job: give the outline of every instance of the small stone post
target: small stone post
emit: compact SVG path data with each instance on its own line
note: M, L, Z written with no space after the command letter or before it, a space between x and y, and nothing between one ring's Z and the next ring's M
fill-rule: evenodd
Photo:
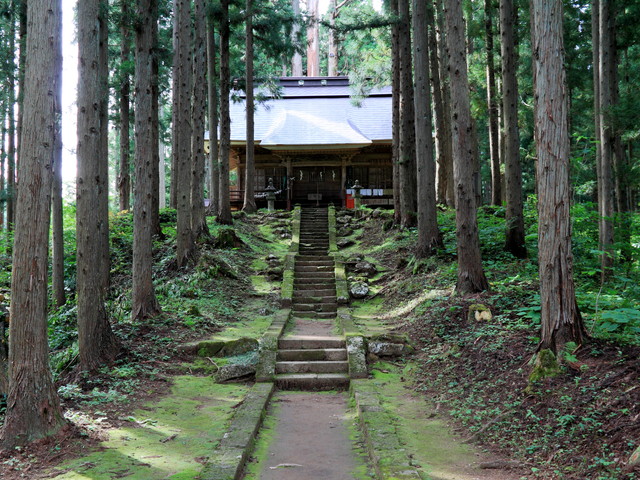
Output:
M275 209L275 201L276 197L275 193L276 189L273 184L273 178L269 178L268 181L268 186L265 188L267 201L268 203L268 211L272 213Z
M362 188L362 186L360 185L358 180L357 179L352 187L354 191L354 208L355 210L359 210L361 206L361 197L360 193Z

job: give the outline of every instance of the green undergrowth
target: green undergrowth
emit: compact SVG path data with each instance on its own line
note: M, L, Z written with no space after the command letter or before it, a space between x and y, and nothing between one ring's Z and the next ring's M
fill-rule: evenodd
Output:
M110 216L111 246L111 288L106 301L106 307L112 327L123 348L115 362L90 375L79 374L74 370L78 359L75 295L75 238L73 222L65 222L65 267L69 301L63 308L50 310L49 335L52 368L65 412L80 434L88 438L86 444L107 438L98 451L63 466L70 471L59 478L128 478L151 479L159 478L192 479L221 437L227 420L248 389L244 384L216 385L211 376L218 368L208 359L193 360L180 349L183 344L213 337L229 340L247 336L257 338L267 329L279 307L277 292L279 281L266 275L267 256L273 254L281 258L290 243L286 236L290 213L235 215L233 230L240 242L231 247L218 247L214 239L221 228L209 217L208 222L211 238L199 238L192 263L180 269L175 266L175 209L161 211L161 224L164 236L153 239L153 283L163 312L156 317L138 321L131 320L131 254L133 238L133 220L130 211ZM29 456L19 468L29 468L32 473L43 467ZM0 426L3 419L2 403L0 398ZM172 391L166 392L168 383L173 384ZM12 464L0 467L13 471ZM0 273L0 293L4 289Z
M50 472L53 478L61 480L77 480L90 478L96 480L109 480L115 478L124 478L135 480L161 479L185 480L195 478L202 469L202 462L211 454L222 435L230 418L248 390L247 386L239 384L225 385L215 384L211 378L183 376L174 378L170 393L162 399L147 403L136 410L121 418L106 431L107 439L101 442L98 450L58 466ZM87 430L101 430L115 420L102 417L88 417L79 412L67 412L67 417L74 422L83 424Z
M625 263L620 256L613 273L604 287L600 283L599 257L596 222L591 222L593 214L590 206L574 206L574 270L578 304L590 337L584 345L567 344L556 356L560 367L551 374L530 379L534 355L539 344L541 314L537 257L537 234L535 198L528 199L525 212L527 259L517 259L504 251L504 208L484 207L477 212L484 269L490 284L490 291L467 296L453 294L457 276L454 211L444 211L438 215L445 245L428 259L415 258L416 232L390 230L388 238L382 235L384 220L366 218L358 253L373 257L388 270L379 282L380 292L372 299L354 303L354 320L363 330L394 329L409 334L417 349L412 359L415 390L449 418L470 442L481 444L499 456L513 459L525 466L513 478L627 480L636 474L625 471L625 463L639 442L635 420L640 413L640 392L637 387L637 359L640 355L640 276L638 270L638 215L631 223L631 251ZM471 305L482 305L491 315L477 320L468 314Z

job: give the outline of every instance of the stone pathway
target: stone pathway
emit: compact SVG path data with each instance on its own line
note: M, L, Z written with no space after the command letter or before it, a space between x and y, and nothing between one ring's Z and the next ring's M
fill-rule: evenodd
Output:
M275 396L270 413L275 416L275 433L270 443L266 459L262 459L262 465L259 480L298 480L309 479L354 480L356 470L366 471L365 459L356 453L347 425L347 393L339 391L348 389L350 381L345 340L337 325L337 303L334 259L329 254L328 209L305 209L301 213L299 251L295 263L292 314L286 334L279 339L276 366L276 386L281 390L312 391L338 389L338 393L280 393Z
M356 476L356 470L365 471L365 459L353 451L353 443L350 439L346 416L347 406L347 393L279 393L273 399L276 427L258 480L301 480L306 479L353 480Z
M334 259L329 254L328 209L305 209L301 213L299 253L296 257L294 277L294 289L292 305L292 317L289 323L290 329L286 335L279 340L276 368L276 384L280 389L295 390L327 390L348 388L349 382L347 355L344 338L336 333L338 329L336 319L338 305L336 297L335 268Z

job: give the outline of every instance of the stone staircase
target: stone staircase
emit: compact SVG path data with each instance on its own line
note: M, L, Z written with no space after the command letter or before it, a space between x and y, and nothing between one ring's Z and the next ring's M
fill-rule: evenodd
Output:
M304 208L301 214L299 253L296 257L295 266L291 322L294 327L294 334L285 336L279 339L276 366L276 385L281 389L306 390L347 389L349 384L349 377L346 345L343 337L332 334L335 327L338 306L336 296L334 259L328 255L329 246L328 215L327 209Z

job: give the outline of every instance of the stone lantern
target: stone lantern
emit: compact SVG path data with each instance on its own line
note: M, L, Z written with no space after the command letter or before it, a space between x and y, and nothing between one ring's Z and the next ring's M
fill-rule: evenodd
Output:
M275 211L276 189L273 183L273 178L268 178L268 185L265 189L268 206L268 211L271 212Z
M354 193L354 207L356 210L360 208L361 204L361 195L360 193L363 187L360 185L358 180L356 180L354 184L351 188L353 189Z

